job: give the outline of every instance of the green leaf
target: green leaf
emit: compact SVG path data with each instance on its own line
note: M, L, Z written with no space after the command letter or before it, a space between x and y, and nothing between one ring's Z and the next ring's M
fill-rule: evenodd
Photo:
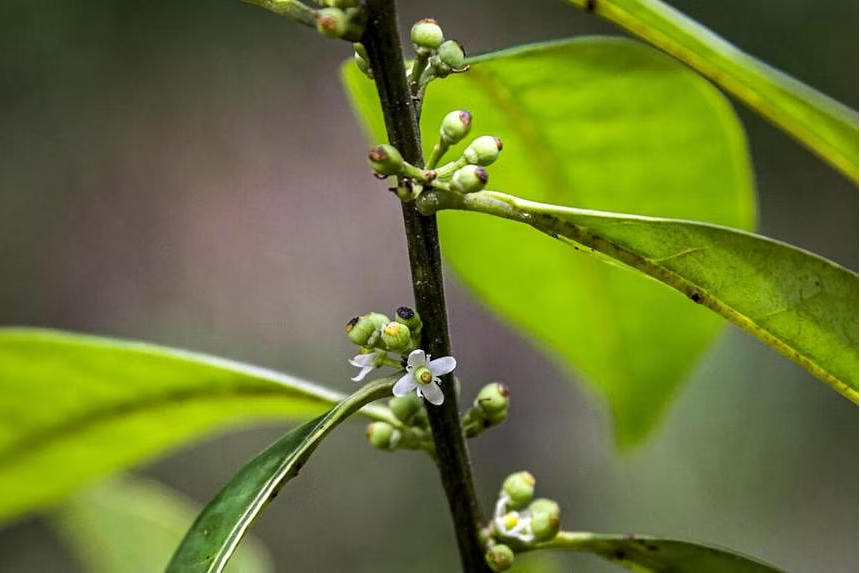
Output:
M126 478L107 481L84 489L76 493L52 514L52 520L62 538L79 558L89 573L162 573L173 552L199 511L199 507L189 499L159 483L147 480ZM239 573L265 573L273 570L271 562L262 545L254 539L245 539L227 570Z
M580 245L620 262L672 287L694 302L708 308L757 337L826 382L834 389L857 404L859 385L859 287L857 274L805 250L760 236L728 228L696 222L606 213L542 204L491 191L464 195L451 192L430 192L420 198L420 209L434 211L440 208L460 208L525 222L555 238L572 240L575 248Z
M641 535L623 534L603 534L560 532L554 540L540 545L538 549L557 549L593 553L603 558L631 568L636 571L660 573L775 573L781 571L773 567L750 558L727 550L690 542Z
M604 17L679 59L707 77L796 138L857 184L859 175L859 126L858 113L831 98L750 56L699 24L659 0L568 0L568 2Z
M222 571L252 522L287 482L294 477L326 435L344 420L365 404L391 394L393 379L389 378L371 382L344 400L326 414L291 431L243 467L224 487L200 514L174 555L165 573L213 573Z
M498 161L489 167L491 188L517 190L531 199L588 208L708 221L734 227L752 229L755 207L745 136L728 102L713 86L678 62L638 42L617 39L591 38L510 50L475 58L469 72L431 83L424 106L423 132L426 146L434 143L440 120L451 109L467 109L473 113L473 135L490 134L503 138L505 148ZM596 384L609 399L619 444L631 445L657 423L670 398L722 326L720 319L687 303L659 285L587 257L572 258L568 248L550 243L530 230L483 217L455 214L440 216L443 254L465 283L493 310ZM357 108L378 138L384 138L372 84L348 65L345 74Z
M141 343L27 328L0 328L0 492L0 521L55 502L95 477L145 461L197 438L240 425L264 421L304 420L322 413L343 398L339 394L280 373L214 357ZM385 416L373 408L365 411L372 417Z

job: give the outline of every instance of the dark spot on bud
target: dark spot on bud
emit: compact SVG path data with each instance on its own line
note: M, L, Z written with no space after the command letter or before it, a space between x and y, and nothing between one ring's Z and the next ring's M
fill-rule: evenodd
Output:
M384 146L379 145L371 149L368 156L371 161L378 162L382 162L387 161L390 157Z
M355 326L359 320L359 317L353 317L347 324L345 328L346 332L349 333Z
M496 145L497 148L500 152L503 148L503 143L501 139L497 137L494 138Z
M509 397L510 393L509 389L504 385L500 383L501 384L497 384L497 390L500 395L504 397Z
M702 302L702 297L700 293L695 291L688 297L694 302L698 304Z
M470 112L463 110L458 114L458 117L463 124L467 126L471 125L472 116L471 116Z
M485 185L488 181L489 177L487 171L482 167L478 167L474 172L477 178Z
M438 25L438 21L434 18L427 17L420 20L421 23L424 23Z
M424 179L426 183L429 183L437 178L438 173L434 170L428 170L424 172Z
M337 30L337 23L334 17L330 15L326 14L322 14L318 16L318 23L320 27L326 30L333 31Z
M405 320L411 319L415 314L414 310L409 307L403 306L396 309L396 314L401 318Z

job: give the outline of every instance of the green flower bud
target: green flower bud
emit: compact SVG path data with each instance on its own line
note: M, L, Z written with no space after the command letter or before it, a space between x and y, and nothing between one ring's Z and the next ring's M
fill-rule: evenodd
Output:
M482 166L470 165L462 167L453 173L450 183L451 190L464 193L470 193L482 190L487 184L489 177L486 170Z
M411 307L402 306L397 308L395 314L395 320L407 326L411 332L415 333L420 331L423 325L423 324L418 314Z
M534 536L536 542L541 542L548 541L554 538L558 533L560 528L560 524L558 515L552 515L548 513L533 513L530 522L530 528Z
M444 39L443 32L437 21L431 18L425 18L414 24L411 30L411 38L416 47L434 50L438 48L442 44Z
M400 431L389 424L384 422L374 422L368 425L366 432L367 437L371 444L379 449L388 450L395 450L401 437Z
M492 383L483 387L478 394L474 402L474 406L486 417L501 413L507 413L509 405L509 392L506 386L499 383Z
M440 136L443 143L450 146L458 143L467 136L471 128L471 124L472 118L470 112L463 110L455 110L447 114L442 121L440 129Z
M410 424L419 412L423 410L423 398L419 397L413 392L401 397L395 397L389 400L388 405L390 409L396 418L405 424Z
M369 61L369 57L367 52L364 46L361 42L355 42L353 45L356 53L364 60Z
M345 329L352 342L363 347L366 343L368 338L375 329L373 324L370 320L365 320L359 317L355 317L348 322Z
M440 61L454 70L458 70L463 68L465 61L465 52L463 46L455 40L449 40L444 42L439 46L437 51Z
M391 321L381 329L381 338L383 343L388 350L399 352L405 350L410 346L411 340L411 333L409 328L405 325L399 322Z
M534 515L541 513L550 515L558 518L561 512L559 504L553 500L545 498L537 498L529 506L529 511Z
M397 149L390 145L383 144L375 146L370 150L368 155L370 164L374 171L385 176L398 175L402 172L404 165L404 161Z
M359 51L354 51L354 61L360 70L363 74L372 79L373 75L369 62L361 55Z
M463 155L470 164L488 166L496 161L503 146L501 139L491 136L480 136L473 141L464 151Z
M519 508L524 506L532 500L534 492L535 479L529 472L521 471L508 476L503 483L501 493L507 494L511 501L509 505L513 508Z
M501 572L510 569L513 564L514 558L514 554L511 548L503 544L497 544L490 548L485 555L486 562L493 572Z
M317 29L320 34L326 37L335 38L341 38L346 34L350 26L348 16L339 8L331 7L321 9L317 11Z

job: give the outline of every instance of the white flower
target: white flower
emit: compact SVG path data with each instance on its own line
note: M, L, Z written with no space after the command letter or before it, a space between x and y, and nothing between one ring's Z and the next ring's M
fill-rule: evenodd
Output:
M439 386L440 380L439 376L452 372L456 366L456 361L453 357L447 356L430 361L430 356L425 354L423 350L419 349L411 352L407 359L406 372L393 387L393 394L398 397L404 396L415 389L417 394L436 406L444 402L444 395Z
M361 381L372 370L378 367L378 361L382 355L386 353L382 351L376 351L376 352L365 354L358 354L348 361L350 365L360 368L360 373L351 379L354 381Z
M511 500L506 494L502 494L497 502L494 514L494 525L498 533L504 537L515 538L526 543L534 541L535 537L531 530L531 515L527 512L519 513L515 511L506 512L508 505Z

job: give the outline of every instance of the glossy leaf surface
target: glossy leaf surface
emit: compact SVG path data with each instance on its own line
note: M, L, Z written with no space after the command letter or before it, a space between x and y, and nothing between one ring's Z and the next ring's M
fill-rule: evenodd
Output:
M122 478L96 484L76 493L52 513L52 521L61 537L85 565L87 573L162 573L176 547L192 523L200 508L189 499L159 483L142 479ZM228 569L228 573L266 573L274 570L262 545L254 539L245 539Z
M431 210L446 206L490 214L527 223L555 238L572 241L575 249L584 247L637 270L677 290L693 302L710 309L753 335L802 366L853 402L858 404L859 295L857 274L807 251L757 235L724 227L682 220L662 219L559 207L524 200L501 193L485 191L469 194L431 192L418 199L419 206Z
M648 42L676 57L698 71L799 140L856 183L858 179L859 153L859 126L858 113L820 92L748 55L704 27L659 0L567 0L572 4L593 12L619 25Z
M502 138L505 147L498 161L489 167L491 189L512 190L530 199L579 207L700 220L747 229L753 226L755 204L745 139L735 114L723 96L706 81L676 61L640 43L621 39L590 38L521 48L474 58L470 71L431 83L424 105L422 124L426 150L435 142L440 120L451 109L466 109L473 113L473 136L491 134ZM511 324L595 383L609 400L619 443L632 444L654 426L672 395L719 330L721 321L654 283L589 257L573 257L566 246L552 243L529 229L474 215L442 214L440 218L443 252L451 266L480 299ZM345 75L356 108L378 141L384 138L372 84L348 64Z
M223 571L251 523L287 482L294 477L326 435L344 420L366 403L390 395L394 379L382 379L368 384L347 398L326 414L295 428L244 466L203 510L173 556L165 573L213 573Z
M238 425L264 421L305 420L325 411L342 398L340 394L280 373L206 355L170 349L149 344L36 329L0 328L0 492L0 520L55 502L92 478L147 460L200 437Z
M644 573L778 573L778 569L748 557L724 549L691 542L640 535L624 534L602 534L561 532L554 540L542 545L541 549L558 549L593 553L605 559Z

